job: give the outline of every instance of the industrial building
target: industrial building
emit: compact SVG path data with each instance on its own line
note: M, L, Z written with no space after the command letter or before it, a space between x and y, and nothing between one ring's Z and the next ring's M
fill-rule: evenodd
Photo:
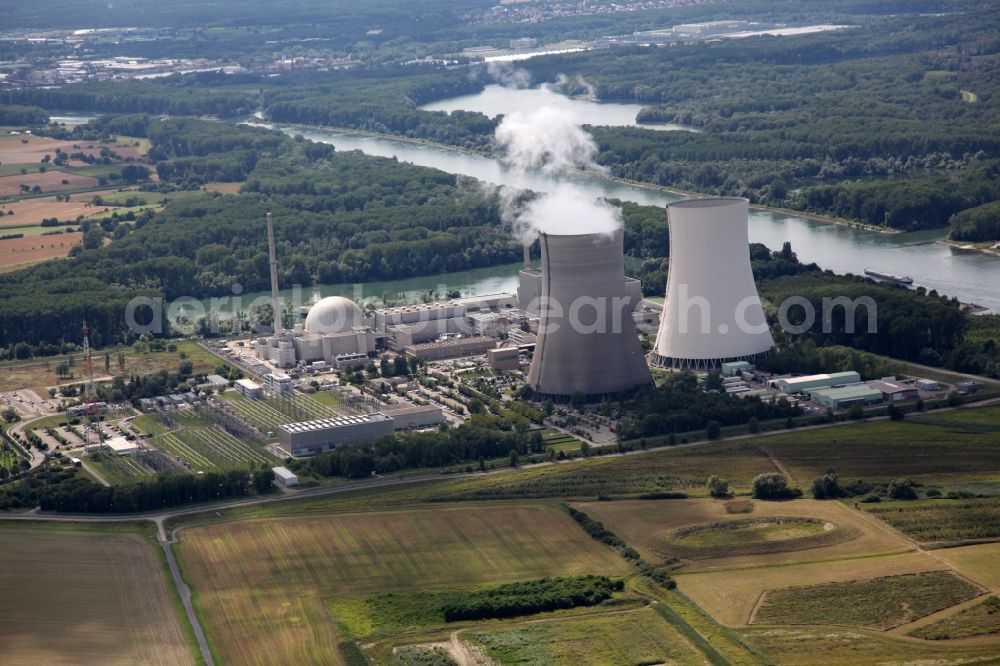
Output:
M379 336L365 321L361 308L351 300L340 296L334 296L320 300L307 309L304 323L297 324L290 330L285 330L271 338L260 338L256 344L256 355L258 359L268 361L278 368L290 368L299 363L310 363L321 362L333 364L338 356L362 354L366 357L378 348Z
M538 397L565 400L576 394L594 398L617 394L652 382L631 314L635 306L626 290L623 255L623 230L608 233L563 235L541 233L540 238L542 256L540 301L542 305L537 341L527 380L528 385Z
M124 437L115 437L105 440L102 444L106 449L118 456L127 456L136 455L139 451L139 447L137 443L128 440Z
M919 391L917 387L912 385L905 385L884 379L879 381L871 381L867 383L870 388L880 391L885 401L890 403L901 402L908 400L915 400L919 398Z
M500 371L515 371L520 369L519 354L519 349L515 347L504 347L487 350L487 361L492 369Z
M467 337L455 337L433 342L412 345L405 347L405 356L410 358L415 357L430 361L453 358L483 355L489 350L497 346L497 339L481 336L469 336Z
M827 388L812 390L811 395L812 399L819 404L832 409L841 409L849 407L855 404L868 405L877 404L883 402L883 396L882 392L865 384L856 384L835 388Z
M678 201L667 206L670 254L665 303L652 360L655 365L678 368L712 369L727 361L749 361L770 351L774 345L759 299L750 264L748 229L748 200L741 198L706 198Z
M197 388L201 390L210 389L223 389L227 388L229 384L228 380L221 376L216 374L211 374L206 377L206 381L198 385Z
M357 416L343 416L282 425L278 427L279 443L294 456L308 456L333 449L340 445L368 442L393 433L393 420L380 412Z
M792 378L779 378L771 381L771 385L787 394L806 393L811 393L817 389L829 388L837 385L856 384L862 381L860 374L854 371L826 374L818 374Z
M263 387L265 391L274 395L289 396L293 394L293 386L291 377L283 373L269 373L263 377Z
M283 466L275 467L271 470L275 473L275 481L281 485L287 487L295 486L299 484L299 479L295 474Z
M240 379L235 382L235 387L237 391L246 398L254 400L258 400L263 398L263 389L258 383L248 379Z
M520 320L510 314L516 311L517 299L513 294L497 293L423 304L417 304L376 310L374 323L376 331L384 336L389 349L405 354L411 346L440 341L441 337L462 334L498 338L506 334L508 326L513 322L515 326L520 324Z
M387 416L391 418L394 431L422 428L435 427L445 420L441 408L435 405L415 405L405 402L380 405L379 409Z
M727 377L731 377L740 376L744 373L752 373L754 370L754 366L746 361L734 361L730 362L721 363L721 374Z

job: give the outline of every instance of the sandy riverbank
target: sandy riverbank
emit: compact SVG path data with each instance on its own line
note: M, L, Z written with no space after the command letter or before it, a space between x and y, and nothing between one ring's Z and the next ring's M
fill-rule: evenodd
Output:
M944 239L937 241L937 242L961 251L974 252L1000 258L1000 242L992 244L977 244L959 241Z

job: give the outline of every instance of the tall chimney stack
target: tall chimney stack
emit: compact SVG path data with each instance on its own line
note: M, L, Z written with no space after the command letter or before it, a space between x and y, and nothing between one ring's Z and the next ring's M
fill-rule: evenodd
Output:
M531 269L530 244L524 244L523 247L523 269Z
M272 305L274 335L279 336L283 334L282 316L280 302L280 297L278 288L277 265L275 242L271 212L267 212L266 216L269 250Z

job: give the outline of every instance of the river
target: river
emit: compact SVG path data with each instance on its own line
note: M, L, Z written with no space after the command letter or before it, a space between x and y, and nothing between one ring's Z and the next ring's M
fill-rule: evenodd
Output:
M752 211L749 224L750 240L778 250L788 240L802 262L814 262L835 272L861 274L867 268L881 272L912 276L916 285L1000 312L1000 259L972 252L959 251L937 242L947 236L945 229L901 234L882 234L775 212ZM440 147L320 128L279 126L286 132L333 145L339 150L355 150L473 177L491 183L546 192L556 180L570 180L585 187L593 196L630 200L641 204L662 206L679 198L658 189L612 182L584 174L559 175L537 172L522 172L510 169L499 160Z

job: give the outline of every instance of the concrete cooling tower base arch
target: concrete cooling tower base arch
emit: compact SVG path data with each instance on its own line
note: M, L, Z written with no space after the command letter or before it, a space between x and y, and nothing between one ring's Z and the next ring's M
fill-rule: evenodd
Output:
M753 362L769 356L771 352L767 351L743 356L737 356L722 358L675 358L663 356L655 353L650 353L647 358L651 366L665 369L710 371L719 369L723 363L739 361Z
M632 398L640 390L649 386L653 386L651 380L649 383L636 386L630 389L613 393L591 394L559 394L545 393L537 391L532 391L531 395L531 399L539 402L549 400L557 404L564 404L572 402L575 399L580 399L586 404L600 403L606 400L611 402L624 401Z

